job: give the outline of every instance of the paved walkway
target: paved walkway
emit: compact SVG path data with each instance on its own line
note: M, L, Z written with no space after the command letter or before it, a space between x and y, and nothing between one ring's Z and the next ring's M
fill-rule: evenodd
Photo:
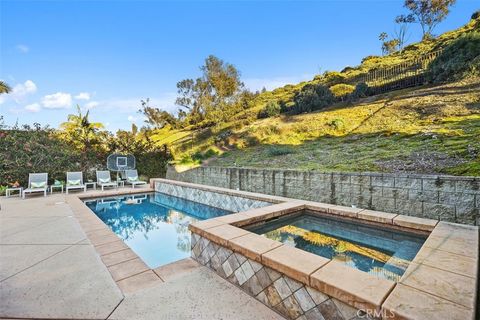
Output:
M152 287L124 295L117 286L65 201L65 195L58 195L21 200L17 198L1 198L0 223L0 318L125 319L283 319L279 315L214 273L192 261L180 262L188 268L178 267L178 274L172 274L166 281ZM176 270L175 266L170 266L170 270Z

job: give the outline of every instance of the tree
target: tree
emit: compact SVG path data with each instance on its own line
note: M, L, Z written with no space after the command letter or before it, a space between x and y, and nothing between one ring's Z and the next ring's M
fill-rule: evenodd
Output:
M379 36L379 40L382 41L382 53L383 55L387 55L393 53L398 50L399 46L399 41L398 39L386 40L388 39L388 35L386 32L382 32Z
M148 98L145 100L141 100L142 107L137 111L142 114L146 117L145 122L153 127L157 129L160 129L169 124L172 128L176 128L180 126L180 122L175 116L168 112L164 110L154 107L149 106L150 99Z
M0 80L0 94L6 94L10 93L12 89L11 88L6 82Z
M229 109L239 102L242 92L245 91L243 82L241 82L239 71L232 65L212 55L206 57L205 64L199 68L202 72L202 76L196 79L186 79L177 83L177 87L179 96L175 103L186 111L186 120L191 124L197 125L203 121L207 125L215 124L225 119Z
M457 0L405 0L404 7L411 11L411 16L414 20L411 22L416 22L420 24L422 29L423 35L423 39L427 39L433 36L433 31L438 24L445 19L449 12L449 7L453 5ZM401 15L397 18L407 18L408 16Z
M76 146L81 151L87 152L91 146L99 142L99 138L98 134L99 130L104 128L103 124L98 122L91 122L89 119L89 110L83 115L79 105L77 105L77 114L68 114L68 121L60 124L60 127L63 131L63 137L69 142Z
M404 48L405 44L408 39L407 38L408 25L414 22L415 20L414 16L411 14L407 15L401 15L396 17L395 21L396 25L395 32L396 39L398 40L398 47L401 51Z

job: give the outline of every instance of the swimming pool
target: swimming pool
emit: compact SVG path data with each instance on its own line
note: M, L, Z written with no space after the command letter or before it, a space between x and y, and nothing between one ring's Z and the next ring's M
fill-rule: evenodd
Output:
M333 217L320 216L305 211L300 213L268 221L262 224L246 227L250 231L262 235L270 239L340 262L349 266L377 276L391 280L398 281L426 240L426 236L403 232L391 229L377 227Z
M197 221L230 214L230 211L225 210L157 192L153 193L98 198L84 201L87 206L115 233L152 269L190 256L190 245L191 235L188 229L189 224Z

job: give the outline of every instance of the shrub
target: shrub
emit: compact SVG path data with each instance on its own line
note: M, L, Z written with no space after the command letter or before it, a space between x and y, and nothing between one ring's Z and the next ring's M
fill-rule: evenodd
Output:
M309 112L322 109L328 106L334 102L334 98L328 87L320 84L307 84L296 94L294 98L295 106L292 111L297 114L300 113Z
M267 152L268 155L273 157L276 156L280 156L289 154L294 153L294 149L288 146L284 146L278 145L280 146L272 146L268 147Z
M352 100L357 100L357 99L366 97L371 93L367 84L363 82L360 82L362 83L358 83L355 87L355 90L351 93L350 98Z
M259 113L258 116L258 118L266 118L275 116L280 114L281 110L281 106L280 105L277 101L271 100L266 105Z
M346 78L346 74L335 71L328 71L323 74L323 78L324 82L327 86L330 86L344 82Z
M334 97L342 101L350 94L353 92L354 92L355 88L354 86L346 84L337 84L329 88Z
M478 10L472 14L471 19L474 20L478 18L480 18L480 10Z
M448 81L455 81L470 76L480 75L480 32L465 35L459 38L449 45L444 50L428 67L427 80L430 82L436 83Z
M338 118L335 119L328 123L328 125L332 127L336 130L340 129L344 125L344 121L342 119Z

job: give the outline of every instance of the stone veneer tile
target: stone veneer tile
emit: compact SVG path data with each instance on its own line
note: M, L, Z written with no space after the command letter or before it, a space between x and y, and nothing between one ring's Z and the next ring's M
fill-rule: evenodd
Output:
M465 307L474 309L476 304L476 281L472 280L471 278L450 272L431 267L426 265L418 264L412 262L400 280L400 283L425 292L463 306Z
M310 276L310 280L311 286L328 295L338 299L358 309L371 310L379 310L383 301L391 290L396 284L392 281L382 279L353 268L344 265L335 261L331 261Z
M396 225L404 227L413 229L417 229L427 231L432 231L435 227L438 222L437 220L420 218L411 216L399 215L393 219L393 224Z
M232 239L250 233L243 229L235 227L231 225L225 224L205 230L203 236L223 246L228 246L228 241Z
M328 213L336 215L351 217L355 218L357 217L359 212L363 210L363 209L349 207L341 206L336 205L328 208Z
M478 259L446 251L433 249L426 246L423 246L417 254L415 258L416 263L422 264L459 274L470 277L475 279L477 276L477 271Z
M315 271L329 262L330 260L308 252L284 245L281 246L262 255L262 263L267 266L273 268L298 281L305 284L309 285L309 276Z
M399 214L388 213L379 211L367 210L363 210L358 213L358 218L370 221L378 222L383 223L393 224L393 219Z
M132 293L136 291L154 286L163 282L153 271L149 270L144 272L130 277L117 282L118 287L119 286L123 293Z
M306 287L303 287L293 293L300 306L304 312L306 312L316 306L315 302L305 288Z
M259 262L261 261L261 255L265 253L282 245L282 243L278 242L259 235L250 232L246 234L237 238L232 239L228 243L229 248L240 253L249 258Z
M382 313L385 319L400 320L409 319L432 320L446 319L451 320L474 320L474 311L459 305L402 284L397 284L382 306Z
M284 278L285 277L280 277L282 278L277 279L273 284L275 288L279 294L282 300L286 298L292 294L292 292L290 289L290 288Z

